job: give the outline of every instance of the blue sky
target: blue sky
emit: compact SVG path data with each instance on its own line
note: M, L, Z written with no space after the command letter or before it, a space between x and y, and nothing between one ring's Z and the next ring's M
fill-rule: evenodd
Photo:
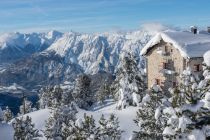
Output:
M187 27L191 25L196 25L202 27L210 25L210 0L0 0L0 32L9 32L18 31L22 32L43 31L55 30L66 31L72 30L82 32L101 32L113 30L127 30L138 29L142 24L153 23L158 23L180 27Z

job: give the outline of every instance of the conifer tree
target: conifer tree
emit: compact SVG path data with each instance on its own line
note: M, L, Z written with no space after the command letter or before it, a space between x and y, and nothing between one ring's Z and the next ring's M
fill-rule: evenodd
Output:
M93 94L91 92L90 86L91 80L88 75L82 74L84 75L80 75L76 80L75 88L74 89L73 94L74 100L80 108L87 109L93 104Z
M73 135L74 139L75 140L87 140L85 139L92 140L96 140L98 139L98 135L99 131L97 127L96 126L95 121L93 117L94 116L89 116L85 114L84 113L84 117L83 120L79 119L75 122L75 128L74 137Z
M47 121L45 127L44 135L49 139L66 139L70 136L71 136L74 131L73 132L74 124L74 123L76 119L76 115L77 111L76 108L73 103L69 105L61 106L59 107L54 109L51 115Z
M64 92L62 92L61 103L61 105L67 105L71 104L71 103L73 100L72 92L73 92L71 89L70 91Z
M194 137L194 139L205 139L209 138L209 134L210 130L208 126L210 123L210 109L208 108L210 103L210 95L208 91L207 82L206 78L198 83L197 79L196 81L194 77L194 76L189 69L188 69L183 72L182 76L182 80L180 84L173 91L173 95L171 99L171 106L167 107L164 108L162 113L165 118L167 118L167 122L164 129L163 134L165 138L170 139L189 139L190 137ZM204 70L204 76L206 72Z
M111 114L109 119L107 121L104 117L104 115L102 115L99 121L99 133L98 135L100 136L98 136L100 140L120 140L121 136L121 135L123 132L119 127L119 122L117 117L113 114Z
M3 112L0 106L0 122L3 121Z
M48 86L44 88L43 87L40 91L39 98L38 104L39 102L39 107L42 108L51 107L55 108L61 105L67 105L71 103L73 99L72 97L72 93L70 92L64 92L59 85L55 85L57 86Z
M137 61L134 56L128 53L123 56L123 58L121 58L121 63L117 71L116 78L115 83L114 81L113 91L118 101L117 108L120 109L124 108L129 105L138 105L143 97L143 93L146 87L145 82L145 77L142 71L138 68L138 64Z
M3 119L5 122L9 122L13 117L13 113L11 111L7 105L6 110L3 111Z
M185 69L181 75L181 82L179 86L179 91L180 89L181 94L184 93L185 101L191 104L196 104L197 102L200 98L200 94L199 94L197 89L198 83L196 78L193 73L192 73L190 68Z
M13 121L12 125L14 129L14 140L31 140L36 138L40 136L39 132L38 130L34 128L34 124L32 124L32 121L30 117L28 116L25 117L15 118L14 123Z
M24 97L22 105L19 107L19 115L18 113L19 117L21 115L27 114L25 113L30 113L32 110L32 102L28 100L25 98Z
M101 103L102 103L106 100L105 99L109 98L111 94L110 93L110 88L108 84L104 83L103 86L102 84L96 94L97 98L96 96L98 102Z
M164 97L162 91L159 85L154 84L151 89L151 92L146 95L142 100L142 102L140 106L140 108L137 113L136 119L134 121L137 125L139 127L140 131L136 132L134 132L134 136L133 139L150 140L154 140L152 139L159 140L163 139L162 132L163 132L165 120L163 119L159 119L160 117L160 113L162 109L162 107L161 105L164 100L163 101Z
M44 108L48 107L52 107L52 103L53 105L52 101L54 98L52 94L53 94L53 90L54 90L52 86L48 86L46 87L40 88L42 89L38 92L40 92L39 97L39 102L38 100L39 106L39 108L43 109Z

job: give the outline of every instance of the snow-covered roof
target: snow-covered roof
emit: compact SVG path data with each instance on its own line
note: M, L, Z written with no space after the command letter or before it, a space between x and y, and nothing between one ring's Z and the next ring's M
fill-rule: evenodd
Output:
M169 43L173 44L173 46L179 50L181 54L184 58L203 57L204 53L210 50L210 35L208 34L194 34L190 32L182 31L184 32L178 31L164 31L166 32L159 33L154 36L146 45L142 50L141 53L141 55L145 55L147 53L148 49L159 43L162 40Z

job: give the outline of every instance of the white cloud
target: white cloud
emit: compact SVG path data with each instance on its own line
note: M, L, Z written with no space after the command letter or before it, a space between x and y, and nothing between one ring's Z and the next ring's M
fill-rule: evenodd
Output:
M142 28L147 31L152 33L156 33L162 31L169 30L170 29L174 29L174 27L170 27L162 24L161 23L157 23L153 22L154 23L145 23L141 25L141 29Z

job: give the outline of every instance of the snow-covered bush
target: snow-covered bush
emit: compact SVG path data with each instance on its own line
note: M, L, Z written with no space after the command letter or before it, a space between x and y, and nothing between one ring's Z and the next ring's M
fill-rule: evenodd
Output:
M117 106L118 109L122 109L129 105L138 105L143 97L144 91L146 87L145 82L145 76L142 70L141 72L138 67L138 64L134 56L130 54L124 54L121 59L121 63L119 66L118 70L117 71L116 78L113 88L114 96L115 94L118 101Z
M30 117L28 116L24 117L16 118L15 119L12 124L12 125L14 129L14 140L30 140L34 139L38 137L40 137L39 131L38 130L34 128L34 124L32 124L32 121Z
M5 122L9 122L13 117L13 113L11 111L8 106L7 106L5 110L3 110L3 119Z
M74 87L73 96L74 100L79 107L85 109L87 109L93 104L94 100L93 102L94 97L92 92L91 91L90 86L91 80L88 75L82 74L84 75L80 75L76 80L75 89Z

